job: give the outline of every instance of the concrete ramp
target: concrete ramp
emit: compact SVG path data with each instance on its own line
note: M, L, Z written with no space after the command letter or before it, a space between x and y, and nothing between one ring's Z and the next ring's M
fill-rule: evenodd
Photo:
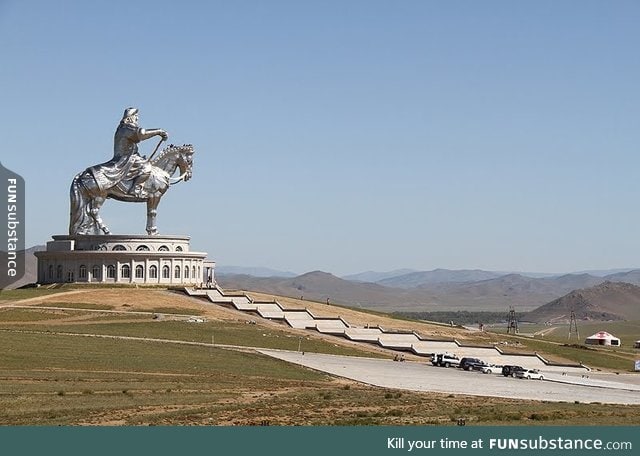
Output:
M282 309L278 304L274 303L256 303L256 309L259 315L264 318L271 319L284 319L285 317L284 311Z
M344 335L349 339L354 341L358 341L376 343L381 335L384 333L378 328L361 328L351 327L344 330Z
M402 349L404 350L409 349L420 340L418 338L414 333L407 334L393 333L382 333L378 340L378 344L383 347L387 348L396 349Z
M208 290L203 290L201 291L205 292L208 297L213 301L220 298L223 298L223 294L217 289L206 289Z
M316 320L316 328L318 332L329 334L343 335L348 326L344 322L342 319L327 319L325 320Z
M495 357L496 355L500 356L500 354L495 348L491 347L485 347L487 348L479 347L469 347L461 346L457 348L457 353L462 357L471 357L478 358L486 362L488 358Z
M212 301L214 303L223 303L230 304L238 310L245 311L257 311L257 304L244 300L232 298L220 298Z
M284 310L284 319L291 327L301 329L312 329L316 327L316 322L313 316L306 310L302 311L292 311Z
M447 352L452 353L456 353L460 347L458 344L453 341L442 341L420 340L413 344L412 349L413 352L419 355L428 356L434 353L442 353Z

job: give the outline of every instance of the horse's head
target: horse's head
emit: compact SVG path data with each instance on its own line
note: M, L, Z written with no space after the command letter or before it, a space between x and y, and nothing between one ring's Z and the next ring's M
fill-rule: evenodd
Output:
M161 152L158 158L153 161L153 165L166 171L171 177L175 172L177 167L180 171L180 176L179 180L189 180L192 175L193 155L194 151L193 146L189 144L178 146L171 144Z
M192 175L193 158L194 150L192 144L186 144L178 147L179 151L178 154L177 165L180 170L181 176L184 176L184 181L188 181Z

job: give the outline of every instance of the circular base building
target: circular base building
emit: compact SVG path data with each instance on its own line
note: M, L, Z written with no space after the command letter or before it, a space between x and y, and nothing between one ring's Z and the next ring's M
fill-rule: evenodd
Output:
M214 262L205 261L206 253L190 251L189 236L139 235L56 235L48 242L46 251L36 252L38 260L38 284L63 283L94 283L150 285L198 285L214 281Z

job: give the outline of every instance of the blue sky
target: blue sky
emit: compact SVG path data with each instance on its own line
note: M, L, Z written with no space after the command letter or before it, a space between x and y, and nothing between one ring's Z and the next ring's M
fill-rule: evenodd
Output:
M220 265L262 266L301 272L319 269L342 275L367 270L458 268L555 272L640 266L639 206L640 82L640 3L636 1L450 1L382 1L40 2L0 0L0 121L2 125L2 163L27 181L27 245L42 244L53 234L65 234L68 226L68 188L74 173L111 158L113 134L125 106L139 107L141 127L167 129L173 143L193 143L196 149L194 176L190 182L172 187L159 206L158 227L163 234L191 234L193 250L206 251ZM144 233L144 206L107 201L102 216L114 233ZM140 147L148 155L156 145L152 139Z

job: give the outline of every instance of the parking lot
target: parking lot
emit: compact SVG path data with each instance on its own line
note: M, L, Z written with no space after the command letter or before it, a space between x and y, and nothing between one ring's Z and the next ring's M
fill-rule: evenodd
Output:
M581 375L572 373L564 375L560 372L544 372L545 380L527 380L504 377L500 374L484 374L474 371L465 371L455 368L433 367L429 362L396 362L388 360L310 353L274 350L259 350L263 354L321 371L380 387L420 391L502 397L520 399L575 402L596 402L616 404L640 404L640 375L625 375L624 380L613 374Z

